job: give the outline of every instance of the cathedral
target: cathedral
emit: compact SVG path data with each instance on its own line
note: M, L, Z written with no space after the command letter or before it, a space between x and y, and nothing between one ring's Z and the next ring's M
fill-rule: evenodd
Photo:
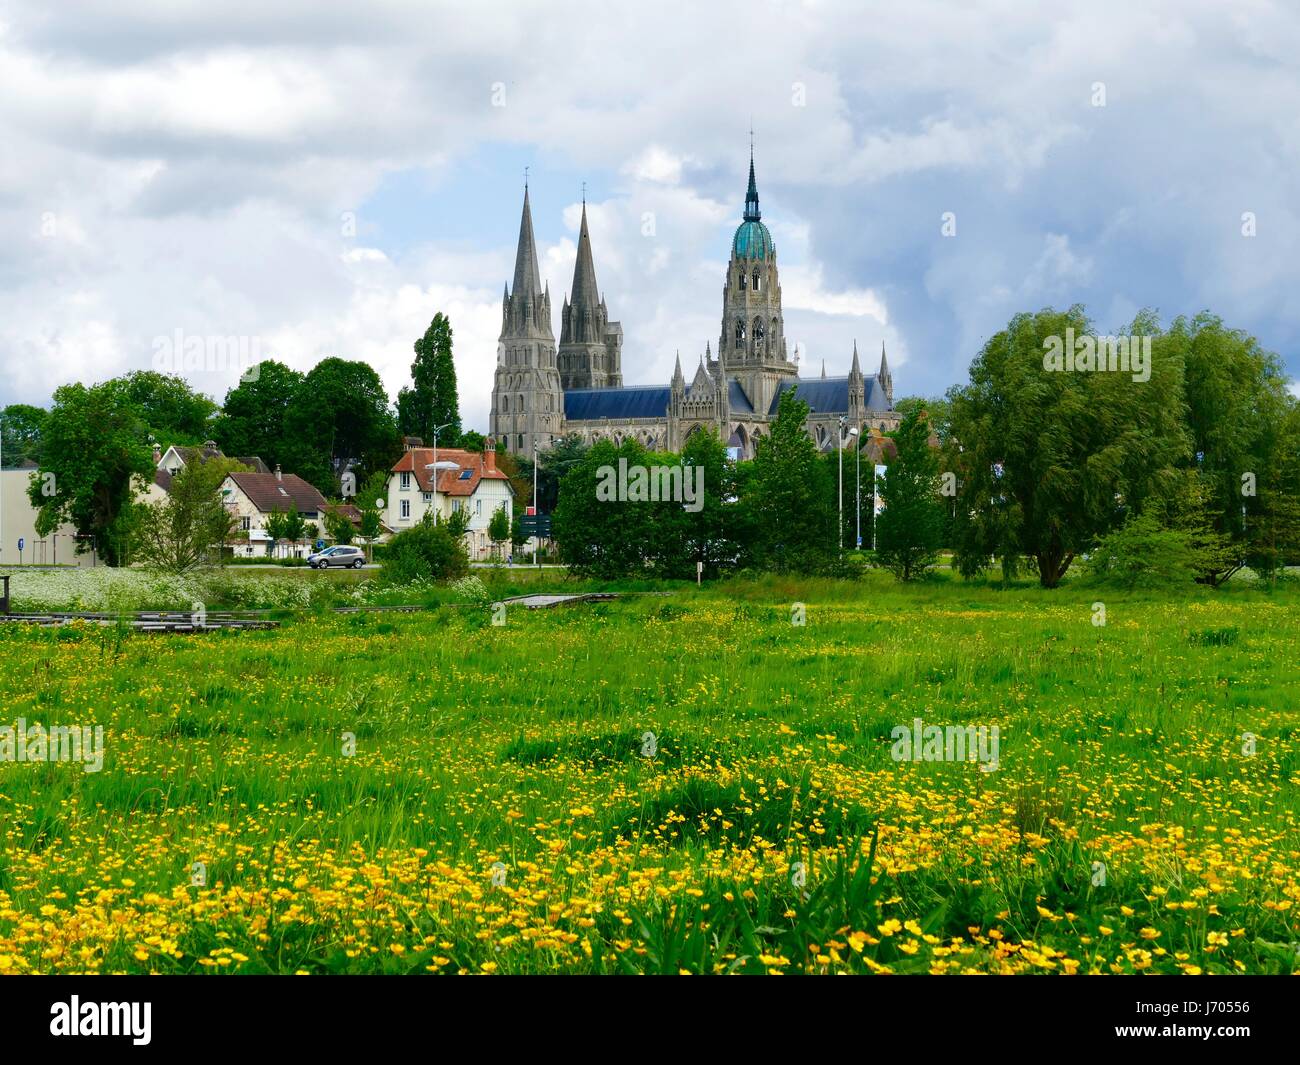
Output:
M550 291L540 279L527 187L525 191L513 282L505 291L490 421L490 433L508 450L525 455L548 448L561 437L574 434L585 441L637 439L648 449L678 451L692 431L703 428L717 433L736 458L753 458L755 443L776 416L781 394L793 388L810 407L806 430L822 450L834 449L841 417L848 428L857 428L860 447L873 429L891 431L901 420L893 408L892 380L883 348L878 373L863 375L855 342L848 376L801 379L787 351L775 244L761 217L752 152L742 221L734 235L722 296L722 319L716 354L708 342L688 385L679 358L669 385L624 385L621 361L623 334L599 293L584 201L573 282L561 310L558 348L552 328Z

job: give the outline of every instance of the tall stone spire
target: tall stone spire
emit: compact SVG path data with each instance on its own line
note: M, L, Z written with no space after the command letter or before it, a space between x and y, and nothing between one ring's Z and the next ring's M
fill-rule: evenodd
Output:
M861 369L857 344L855 338L851 366L848 378L848 403L850 420L859 424L865 415L865 379Z
M579 239L572 288L569 301L573 306L595 311L601 303L597 287L585 206L585 202L582 209Z
M751 156L745 207L743 216L745 221L761 221L756 181L752 138L751 140Z
M619 322L609 322L605 302L598 291L584 196L577 253L571 292L562 309L561 335L558 360L564 389L618 387L622 385L621 362L622 331Z
M541 284L528 189L526 185L512 289L503 296L503 317L490 418L490 434L512 452L531 456L534 447L547 449L561 433L563 402L551 316L549 287Z
M526 297L536 297L542 295L542 286L538 267L528 189L526 185L518 242L512 294L517 298L522 295Z
M886 398L887 402L892 406L893 399L892 378L888 365L885 350L885 343L882 339L882 350L880 368L877 376Z

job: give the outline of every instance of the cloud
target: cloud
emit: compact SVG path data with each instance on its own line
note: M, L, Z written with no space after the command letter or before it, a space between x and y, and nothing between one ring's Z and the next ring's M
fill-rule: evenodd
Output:
M465 422L485 429L504 281L512 275L518 194L491 176L532 166L541 257L557 313L570 284L580 208L577 181L589 180L589 216L601 292L625 331L624 372L629 383L667 381L679 349L686 367L718 336L727 241L740 213L752 121L763 213L779 244L788 337L804 346L808 372L844 372L856 338L863 356L887 343L898 392L932 394L961 379L981 343L1018 311L1082 301L1109 328L1146 305L1168 317L1208 307L1256 335L1295 369L1300 326L1300 211L1292 191L1300 159L1300 80L1294 76L1300 17L1284 3L1100 2L1059 14L999 1L862 6L845 2L726 5L453 5L377 0L364 15L303 0L211 4L70 0L42 7L0 1L0 369L6 399L46 403L55 386L149 366L152 337L172 332L260 337L265 347L302 368L329 353L373 362L393 395L407 378L412 345L437 310L452 316ZM214 371L194 381L219 399L233 380ZM384 226L372 221L394 176L421 175L385 200ZM340 218L357 211L360 231L346 236ZM1240 232L1245 211L1258 219L1255 237ZM944 212L956 215L956 236L941 234ZM554 197L561 173L573 192Z

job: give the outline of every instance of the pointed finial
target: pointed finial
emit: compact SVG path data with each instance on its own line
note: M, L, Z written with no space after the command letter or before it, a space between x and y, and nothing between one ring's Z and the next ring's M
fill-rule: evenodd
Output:
M524 168L524 182L525 190L527 193L529 182L529 166L526 165Z
M586 183L584 180L582 183L582 203L585 209L585 195Z

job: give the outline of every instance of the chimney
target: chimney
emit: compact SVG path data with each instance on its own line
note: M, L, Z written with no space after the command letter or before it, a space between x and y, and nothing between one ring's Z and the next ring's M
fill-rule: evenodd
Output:
M279 463L277 463L275 469L275 476L277 481L282 481L282 474L281 467Z
M161 462L162 454L160 447L155 443L153 450L153 460L156 466Z
M485 469L489 471L495 471L497 468L496 464L495 443L493 438L490 436L485 439L484 461Z

